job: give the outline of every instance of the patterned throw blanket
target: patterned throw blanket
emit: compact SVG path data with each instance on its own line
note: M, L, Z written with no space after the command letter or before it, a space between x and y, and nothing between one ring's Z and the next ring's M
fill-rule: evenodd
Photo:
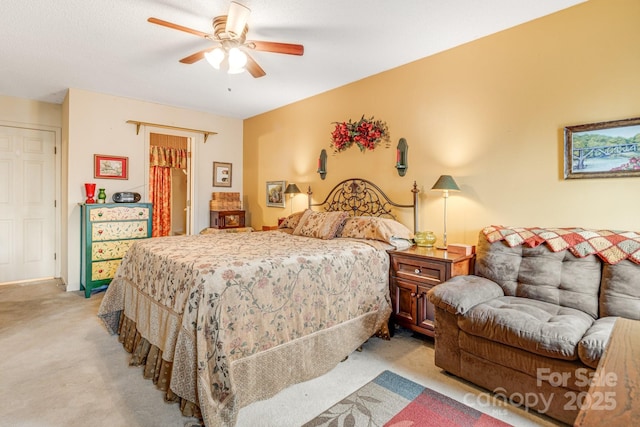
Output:
M552 252L568 250L575 256L582 257L594 254L609 264L615 264L623 260L628 259L636 264L640 264L640 234L630 231L594 230L590 230L579 228L530 228L495 226L485 227L482 232L490 243L503 240L511 247L519 245L525 245L529 247L535 247L545 242Z

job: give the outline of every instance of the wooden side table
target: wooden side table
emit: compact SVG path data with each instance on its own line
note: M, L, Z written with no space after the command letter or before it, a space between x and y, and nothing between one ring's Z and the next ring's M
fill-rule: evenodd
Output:
M390 277L390 287L392 306L392 318L390 324L390 330L393 334L395 324L431 337L434 337L434 320L435 310L432 304L427 299L426 294L431 288L455 276L473 274L474 268L475 254L467 255L449 253L444 250L415 246L405 250L395 250L389 251L391 260Z
M210 211L210 228L222 229L233 228L241 228L245 227L245 210L230 210L228 211Z
M575 421L574 426L636 426L640 424L640 321L623 318L617 318L609 342L595 372L594 379L584 403Z

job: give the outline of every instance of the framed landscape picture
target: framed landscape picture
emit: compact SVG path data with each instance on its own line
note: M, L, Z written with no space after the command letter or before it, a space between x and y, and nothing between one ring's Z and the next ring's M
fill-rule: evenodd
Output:
M587 178L602 178L640 176L640 117L622 120L564 127L564 146L564 179Z
M213 186L222 187L232 187L232 163L213 162Z
M270 207L285 207L285 201L284 192L286 184L285 181L267 181L266 186L266 205Z
M113 179L128 179L128 157L121 157L96 154L94 157L94 178Z

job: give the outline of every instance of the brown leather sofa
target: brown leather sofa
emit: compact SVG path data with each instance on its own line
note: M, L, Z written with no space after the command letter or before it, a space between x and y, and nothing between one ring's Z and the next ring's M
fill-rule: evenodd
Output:
M579 405L589 388L590 380L602 355L617 316L640 320L640 266L626 259L614 265L604 262L597 256L576 257L568 250L553 252L544 244L534 247L520 245L511 247L503 241L489 242L481 232L479 237L474 275L456 277L430 290L428 297L435 307L435 364L446 371L494 392L509 401L524 405L563 422L572 424L579 411Z

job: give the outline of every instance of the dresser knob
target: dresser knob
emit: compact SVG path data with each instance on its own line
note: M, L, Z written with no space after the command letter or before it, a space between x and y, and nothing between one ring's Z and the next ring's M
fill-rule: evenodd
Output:
M143 228L141 227L137 230L142 231L143 231Z
M416 268L414 272L416 273L414 274L420 274L421 272L422 271L418 268Z
M103 251L104 250L100 249L99 248L98 253L103 253Z
M416 297L417 294L413 292L410 294L412 298Z
M143 215L143 212L139 212L138 215L141 216Z
M103 232L103 230L98 230L98 234L102 234Z
M103 214L101 211L99 214L98 212L98 217L104 216L103 215Z

